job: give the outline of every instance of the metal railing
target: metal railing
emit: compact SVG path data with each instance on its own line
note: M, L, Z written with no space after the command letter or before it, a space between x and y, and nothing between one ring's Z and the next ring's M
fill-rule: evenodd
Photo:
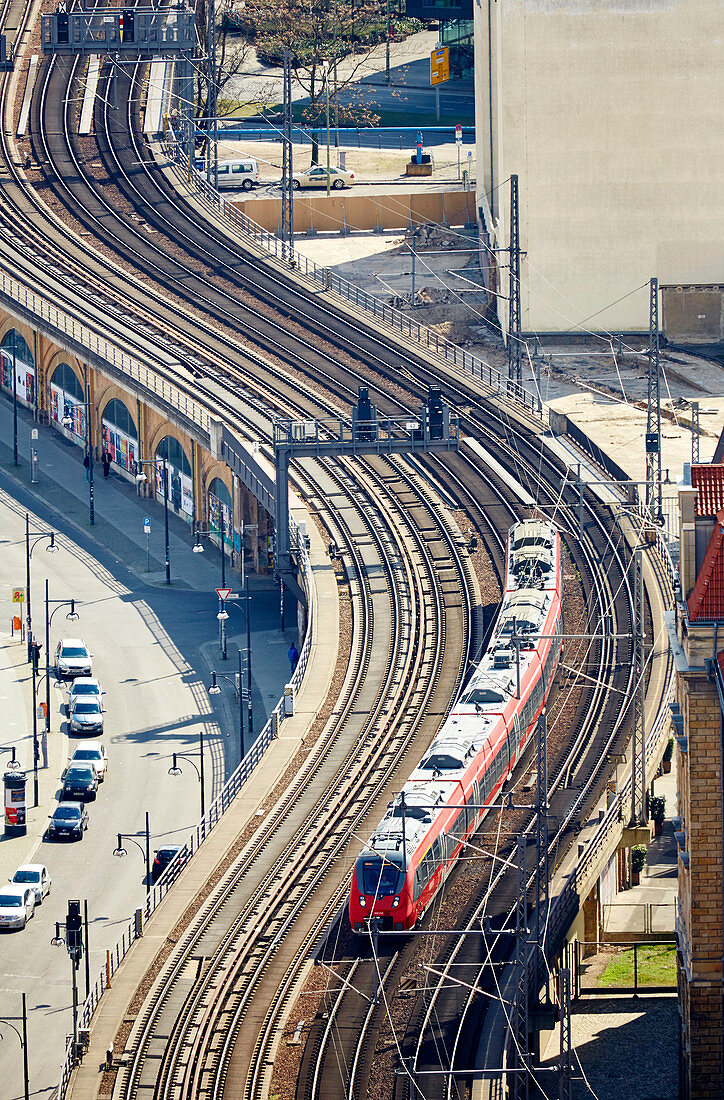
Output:
M645 934L661 933L673 935L675 920L675 901L666 902L636 902L626 901L605 903L602 907L602 925L604 935L622 935L633 932ZM633 924L639 924L640 928L633 926L631 919L616 920L619 912L626 918L634 917ZM622 925L618 929L615 925Z
M58 335L67 337L78 350L73 352L81 359L87 358L84 351L112 366L137 383L139 387L159 398L162 402L185 416L190 422L209 434L210 415L201 405L136 359L118 348L48 300L3 272L0 275L0 300L9 307L11 313L13 306L21 307L30 317L40 319L49 337L59 343Z
M318 285L337 294L393 330L415 341L420 347L434 352L488 386L492 390L538 415L538 398L499 370L398 310L333 272L331 268L319 266L275 234L263 229L224 198L194 169L189 171L187 158L181 153L182 146L169 127L170 139L166 140L164 148L180 181L194 188L203 204L226 220L236 229L295 271L314 281Z
M676 956L677 941L674 937L649 941L618 942L615 946L605 945L606 949L601 953L601 944L576 941L575 950L575 982L576 996L609 996L613 994L630 994L637 997L639 992L654 993L671 993L677 991ZM596 954L603 953L610 957L611 972L607 981L604 973L594 979L586 980L585 963L582 954L586 946L596 948ZM666 981L666 968L663 969L664 980L655 981L647 976L647 970L652 969L661 977L662 963L667 964L671 974L670 979ZM618 973L612 965L617 963ZM647 961L654 964L647 968ZM656 958L647 960L646 955Z
M244 758L229 778L220 794L216 797L183 846L148 893L142 908L142 921L137 923L135 915L129 919L120 939L107 955L107 963L98 976L79 1012L78 1025L80 1029L88 1028L96 1007L122 961L135 940L142 925L148 920L198 849L220 821L250 777L275 737L285 717L284 697L278 702L265 726ZM313 622L313 601L309 600L308 626L296 668L289 681L297 694L310 658ZM304 540L295 521L290 518L291 540L295 549L308 593L312 592L313 576ZM67 1045L58 1088L57 1100L64 1100L68 1082L76 1061L76 1053L70 1040Z
M331 133L335 148L339 145L347 147L389 149L414 152L418 133L422 135L423 144L426 148L454 144L456 140L456 130L454 126L398 127L372 127L332 126ZM283 137L281 126L247 126L243 120L218 119L218 135L221 140L253 140L282 143ZM300 145L310 145L316 140L321 146L326 143L326 127L307 128L295 125L291 129L292 143ZM462 126L460 131L462 144L472 146L475 142L475 126ZM198 119L195 131L196 137L206 137L213 124L207 119Z

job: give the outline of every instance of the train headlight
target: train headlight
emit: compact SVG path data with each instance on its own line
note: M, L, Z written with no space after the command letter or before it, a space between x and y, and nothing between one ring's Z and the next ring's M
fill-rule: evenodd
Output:
M397 896L393 898L392 904L392 908L395 908L399 906L400 902L400 898Z
M366 908L366 900L364 896L360 895L359 899L359 903L362 908Z

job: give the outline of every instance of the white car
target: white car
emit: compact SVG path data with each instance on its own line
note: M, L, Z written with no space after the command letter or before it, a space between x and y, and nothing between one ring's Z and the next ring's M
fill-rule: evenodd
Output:
M293 174L292 185L295 190L305 187L312 188L327 188L327 171L326 166L313 166L305 171ZM331 188L337 190L353 186L355 177L353 172L334 167L330 167L329 175Z
M0 889L0 929L24 929L27 922L34 914L36 894L33 886L10 885Z
M71 759L70 764L79 763L91 764L94 766L100 783L104 781L106 775L108 764L107 754L103 743L99 741L89 741L79 746L75 751Z
M59 640L55 654L55 665L58 676L62 679L71 679L79 676L88 677L92 676L92 656L82 639L74 638L68 638Z
M102 697L105 693L102 689L99 680L91 677L79 676L73 680L67 690L68 696L68 713L76 700L82 697L84 701L93 700L100 702Z
M101 734L104 732L103 707L94 697L81 698L75 700L69 710L69 723L71 733L97 733Z
M34 889L36 905L41 904L44 898L50 893L51 885L51 878L46 866L38 864L24 864L17 869L11 881L13 885L22 886L29 886Z

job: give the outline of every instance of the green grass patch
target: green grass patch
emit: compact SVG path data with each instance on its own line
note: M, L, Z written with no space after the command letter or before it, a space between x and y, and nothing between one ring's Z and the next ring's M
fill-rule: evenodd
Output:
M677 984L676 961L676 949L673 944L641 946L637 952L637 980L639 986L671 986L675 988ZM598 980L598 986L614 988L634 985L634 950L630 949L616 956L608 965Z

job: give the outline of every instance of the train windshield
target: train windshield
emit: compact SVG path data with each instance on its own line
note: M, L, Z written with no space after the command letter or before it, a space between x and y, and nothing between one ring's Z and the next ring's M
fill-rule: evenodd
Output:
M377 857L361 856L357 864L357 882L361 885L363 894L384 897L399 893L402 888L404 880L404 874L401 867L401 862L389 857Z

